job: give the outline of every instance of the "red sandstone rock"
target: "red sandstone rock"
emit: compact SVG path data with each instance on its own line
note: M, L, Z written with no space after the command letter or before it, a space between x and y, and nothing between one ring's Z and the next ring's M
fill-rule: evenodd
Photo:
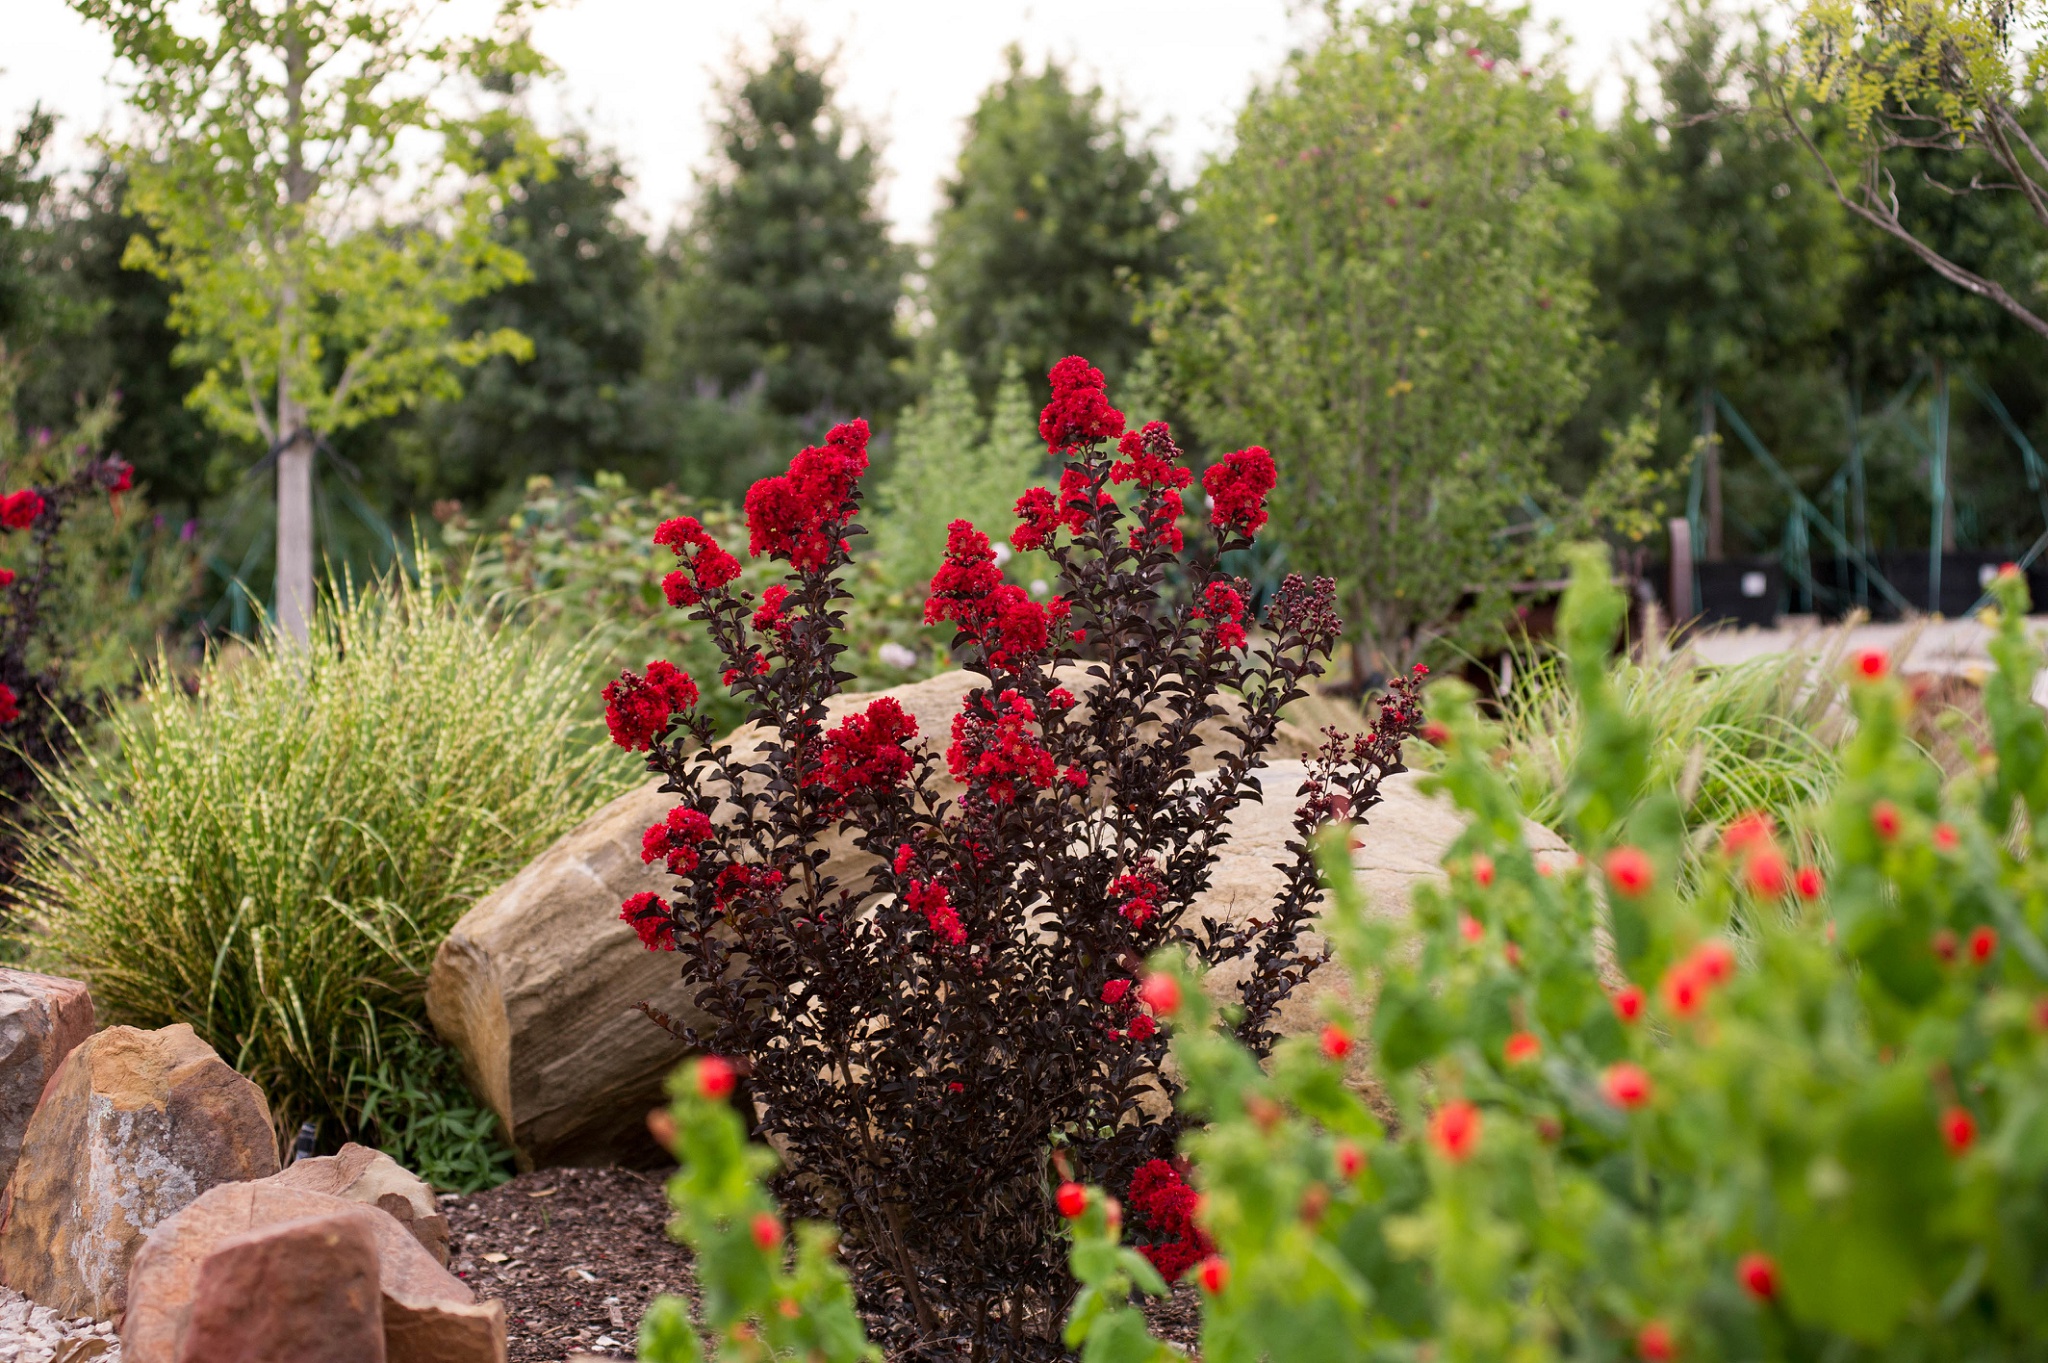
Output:
M88 987L80 981L0 968L0 1186L11 1178L29 1122L43 1093L65 1056L93 1033L94 1011Z
M228 1237L217 1244L199 1266L190 1307L177 1346L176 1363L387 1363L379 1281L379 1257L373 1214L353 1206L344 1211L283 1222Z
M113 1317L121 1311L131 1263L149 1231L214 1186L273 1175L279 1167L270 1116L261 1091L233 1070L185 1024L152 1031L114 1026L79 1043L61 1063L28 1127L10 1186L6 1224L0 1231L0 1280L65 1316Z
M448 1263L449 1225L440 1213L431 1186L380 1151L350 1141L336 1155L301 1159L274 1176L270 1182L322 1193L381 1208L406 1226L442 1267Z

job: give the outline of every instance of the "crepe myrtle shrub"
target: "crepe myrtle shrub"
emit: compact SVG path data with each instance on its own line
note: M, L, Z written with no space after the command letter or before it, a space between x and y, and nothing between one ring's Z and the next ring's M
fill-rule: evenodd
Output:
M1685 832L1674 793L1655 779L1648 722L1623 708L1604 663L1626 605L1596 561L1581 560L1560 621L1589 740L1570 775L1563 827L1586 861L1546 875L1523 841L1516 801L1465 690L1435 687L1428 709L1446 735L1439 781L1470 821L1445 858L1446 883L1418 890L1412 923L1366 914L1333 828L1319 847L1334 888L1323 925L1354 981L1378 986L1370 1036L1399 1124L1392 1134L1350 1090L1314 1038L1284 1042L1266 1067L1235 1041L1177 961L1160 958L1191 1127L1183 1143L1201 1199L1195 1220L1215 1248L1201 1264L1204 1363L1334 1359L1543 1360L2024 1360L2048 1355L2048 867L2048 719L2030 699L2042 652L2024 631L2025 587L2017 572L2001 578L1984 704L1990 737L1974 770L1951 784L1905 734L1911 701L1880 652L1858 655L1847 670L1856 723L1837 790L1811 817L1834 855L1831 867L1801 862L1788 831L1753 813L1726 821L1697 881L1679 879ZM1085 1286L1068 1325L1068 1342L1102 1363L1165 1359L1128 1297L1141 1281L1105 1216L1077 1217L1072 1265ZM1106 1205L1101 1193L1077 1190L1076 1207ZM1356 1021L1333 1007L1330 1026L1343 1035Z
M1256 775L1288 705L1318 673L1341 631L1328 579L1288 578L1261 623L1248 618L1245 586L1218 570L1217 555L1247 547L1264 523L1275 467L1264 449L1235 451L1206 472L1207 529L1192 527L1183 495L1193 480L1163 422L1127 432L1095 369L1073 356L1055 366L1039 432L1063 465L1057 487L1024 490L1011 544L1046 552L1057 567L1057 592L1042 602L1002 579L985 532L955 521L925 609L929 624L951 624L956 659L981 678L944 735L925 735L893 698L881 698L828 727L825 703L850 677L837 666L868 427L850 421L746 494L749 551L787 567L758 597L737 584L739 561L687 516L664 524L655 537L679 558L663 589L722 650L723 678L769 737L746 756L716 739L697 680L661 661L605 689L615 740L640 750L680 800L643 846L676 877L671 893L635 895L620 911L649 948L677 952L708 1025L671 1024L685 1044L735 1065L765 1130L803 1175L786 1186L836 1215L870 1301L898 1293L920 1337L971 1336L976 1350L1044 1347L1069 1296L1046 1162L1055 1146L1079 1175L1123 1189L1152 1161L1170 1159L1183 1124L1156 1019L1135 985L1146 956L1173 945L1209 966L1246 961L1232 1029L1253 1055L1272 1047L1277 1007L1321 961L1301 938L1321 892L1307 839L1332 814L1362 818L1419 722L1415 676L1391 686L1368 733L1331 736L1311 766L1274 902L1226 921L1193 915L1238 805L1260 798ZM1147 1175L1163 1256L1187 1238L1156 1168ZM866 869L843 879L826 871L834 838L867 854ZM1194 759L1221 728L1221 750L1199 775Z

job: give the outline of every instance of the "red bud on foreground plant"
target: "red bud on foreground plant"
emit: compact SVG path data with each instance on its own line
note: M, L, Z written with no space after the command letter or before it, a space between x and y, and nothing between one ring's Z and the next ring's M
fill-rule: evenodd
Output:
M1320 960L1301 940L1321 889L1307 843L1328 817L1369 812L1419 720L1413 676L1392 686L1369 733L1332 739L1310 770L1284 885L1275 903L1226 923L1194 922L1188 913L1277 733L1280 712L1317 675L1340 633L1330 581L1289 577L1257 619L1249 586L1220 572L1217 554L1246 547L1265 521L1275 464L1263 448L1233 452L1207 472L1208 533L1190 534L1181 493L1193 480L1163 422L1127 433L1097 370L1075 356L1056 365L1039 431L1063 466L1058 488L1021 489L1013 542L1042 550L1059 568L1054 594L1042 602L1002 577L987 529L956 521L925 606L928 623L952 625L957 659L983 678L944 734L925 734L889 699L828 726L823 705L849 677L837 667L869 430L850 421L746 495L750 553L788 565L785 580L759 597L741 588L736 558L685 517L656 535L678 558L663 592L718 644L727 685L772 738L760 757L738 758L695 705L699 680L659 663L606 689L613 736L665 777L679 810L648 831L643 855L677 877L671 894L636 896L621 911L651 949L675 950L712 1027L682 1039L741 1068L761 1119L837 1217L874 1292L900 1291L926 1337L1057 1336L1068 1284L1046 1144L1058 1141L1075 1177L1129 1193L1163 1263L1184 1269L1207 1244L1185 1217L1193 1195L1166 1169L1185 1120L1149 1096L1180 1091L1165 1061L1174 980L1136 982L1153 952L1175 947L1208 966L1246 961L1234 1034L1255 1055L1272 1048L1277 1009ZM1196 781L1193 760L1227 695L1237 709L1213 769ZM874 861L844 882L826 873L827 839L847 835ZM935 791L940 764L965 791L948 800Z

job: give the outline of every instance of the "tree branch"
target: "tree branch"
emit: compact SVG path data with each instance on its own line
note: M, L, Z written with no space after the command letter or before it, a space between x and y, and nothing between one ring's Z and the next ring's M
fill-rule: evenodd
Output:
M1773 98L1784 121L1819 166L1837 200L1847 210L1900 242L1943 278L1970 293L2000 307L2042 337L2048 340L2048 320L2027 308L1996 281L1985 278L1953 262L1923 242L1898 220L1896 199L1882 212L1850 196L1843 188L1831 165L1795 116L1774 78L1769 82ZM1864 197L1877 198L1867 182L1863 187Z

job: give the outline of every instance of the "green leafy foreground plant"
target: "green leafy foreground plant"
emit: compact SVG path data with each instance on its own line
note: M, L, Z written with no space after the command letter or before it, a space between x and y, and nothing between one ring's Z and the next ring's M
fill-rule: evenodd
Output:
M1678 891L1681 830L1675 794L1655 780L1644 720L1617 702L1605 660L1624 605L1596 561L1585 560L1567 597L1562 625L1588 737L1569 781L1562 819L1591 859L1548 875L1523 843L1520 810L1465 690L1440 684L1431 700L1448 759L1437 781L1473 822L1447 855L1448 884L1419 888L1408 924L1366 913L1338 833L1321 844L1332 893L1323 926L1357 985L1378 987L1369 1034L1399 1120L1392 1134L1341 1079L1355 1024L1338 1009L1321 1037L1284 1041L1264 1068L1226 1034L1202 990L1170 959L1144 985L1155 1010L1170 1018L1190 1112L1210 1123L1185 1138L1213 1254L1194 1269L1204 1293L1204 1360L1451 1360L2026 1359L2048 1347L2048 953L2040 938L2048 865L2035 851L2048 809L2048 722L2028 697L2040 654L2022 632L2023 584L2002 577L1985 706L1993 738L1974 775L1947 786L1902 731L1907 699L1877 652L1853 660L1851 698L1859 719L1833 800L1815 815L1838 858L1831 880L1789 862L1766 819L1732 820L1696 894ZM1060 1189L1080 1283L1066 1338L1091 1363L1167 1358L1130 1302L1131 1288L1161 1286L1120 1242L1120 1210L1098 1190Z

